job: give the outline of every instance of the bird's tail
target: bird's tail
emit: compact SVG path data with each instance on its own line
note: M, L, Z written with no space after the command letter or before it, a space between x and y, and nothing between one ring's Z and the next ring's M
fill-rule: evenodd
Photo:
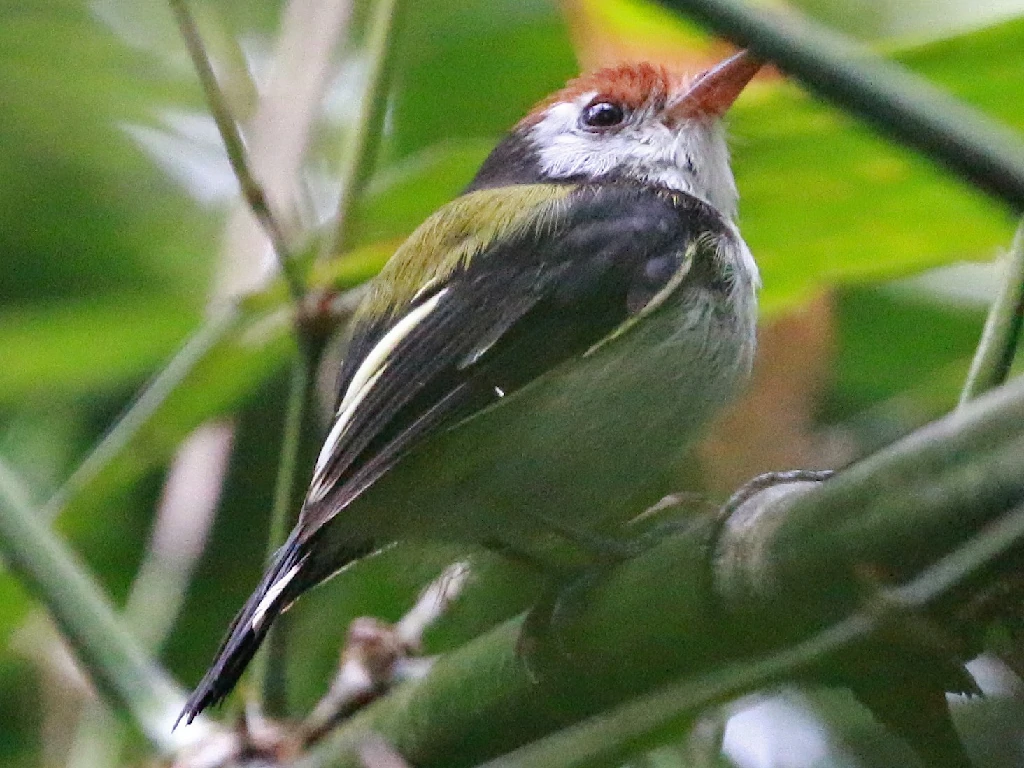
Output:
M274 620L307 588L317 581L306 566L308 557L294 533L277 553L273 563L264 576L259 586L233 620L212 664L189 698L177 720L175 726L183 720L188 724L205 709L218 703L230 693L265 637Z

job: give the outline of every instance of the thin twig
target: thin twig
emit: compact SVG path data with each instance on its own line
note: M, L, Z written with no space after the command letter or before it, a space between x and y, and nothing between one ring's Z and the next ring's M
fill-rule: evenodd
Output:
M289 258L284 233L271 207L276 206L278 216L291 213L290 193L300 169L314 117L328 79L332 54L339 38L344 37L352 4L343 0L293 0L285 6L275 57L274 74L252 121L248 150L223 96L197 28L183 0L170 0L245 200L270 240L298 311L296 317L302 317L305 282L294 259ZM293 363L270 528L269 547L272 552L280 546L290 522L303 420L317 362L314 350L317 343L298 321L296 327L299 353ZM237 216L229 221L224 284L235 286L233 292L252 285L248 277L259 271L250 267L253 231L249 220ZM277 623L266 645L272 656L261 654L252 670L268 695L266 705L274 712L282 711L283 685L272 682L279 679L284 651L284 621ZM246 279L230 276L234 264L242 265ZM255 180L257 171L264 186Z
M311 359L309 350L303 347L295 357L291 366L283 432L268 536L267 563L283 544L295 518L294 493L304 416L309 398L315 362ZM262 710L271 715L284 715L286 703L284 672L288 618L285 614L271 627L264 652L256 657L252 672L257 690L262 693Z
M195 20L184 0L168 0L200 82L209 108L220 133L230 165L240 186L243 197L268 236L294 301L298 304L304 295L304 281L298 265L292 258L283 231L270 207L270 203L263 188L253 175L244 140L218 83Z
M864 47L792 11L778 12L737 0L659 0L664 5L695 20L774 63L818 95L867 120L890 137L934 159L979 188L1000 199L1018 213L1024 212L1024 146L1019 135L896 65L890 64Z
M329 690L302 724L300 731L303 744L308 748L322 739L341 721L388 692L399 682L423 677L433 665L433 659L421 657L424 632L444 615L461 593L468 580L471 566L466 562L459 562L450 566L423 591L412 608L395 625L370 617L357 617L350 624L338 671Z
M341 192L338 214L341 220L347 220L350 208L362 187L371 167L383 119L386 92L391 70L391 51L399 0L379 0L375 9L368 46L369 72L354 131L348 146L347 161L342 173ZM268 552L271 556L282 544L293 520L293 495L302 424L318 356L314 338L300 339L301 352L293 367L290 381L284 433L268 541ZM283 714L285 702L283 666L286 654L287 632L287 617L282 617L271 629L266 642L266 650L256 661L253 673L263 697L263 708L270 714ZM333 250L335 240L328 239L324 252Z
M366 47L367 76L354 127L346 144L344 163L340 173L340 189L333 232L325 239L320 257L325 260L335 256L338 248L347 245L352 209L370 175L380 138L393 67L394 57L392 53L402 10L402 0L376 0Z
M971 400L988 390L1003 383L1008 376L1018 344L1024 319L1024 220L1016 233L1011 249L1007 255L1002 281L990 308L979 344L960 398L961 407Z

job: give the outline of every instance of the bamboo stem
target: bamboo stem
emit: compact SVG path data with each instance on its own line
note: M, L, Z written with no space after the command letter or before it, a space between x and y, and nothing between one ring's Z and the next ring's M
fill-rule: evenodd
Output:
M1011 248L1006 257L1002 280L993 301L966 381L960 399L961 407L979 395L1003 383L1008 376L1018 344L1024 319L1024 221L1018 228Z

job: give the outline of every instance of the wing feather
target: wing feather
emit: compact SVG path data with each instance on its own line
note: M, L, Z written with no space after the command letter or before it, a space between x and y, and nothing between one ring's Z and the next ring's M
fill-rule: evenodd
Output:
M452 426L566 360L584 352L644 308L638 297L652 297L678 279L696 252L697 233L724 226L712 209L697 199L627 184L607 184L578 188L568 198L562 188L552 197L557 210L536 214L544 226L515 225L505 238L483 245L471 259L440 257L443 273L427 291L407 290L407 303L382 321L380 310L359 320L339 379L340 409L318 464L303 511L301 540L305 540L398 462L407 451L435 431ZM464 200L461 216L473 215ZM452 248L465 250L463 242L447 243ZM400 273L404 266L398 263L390 271Z

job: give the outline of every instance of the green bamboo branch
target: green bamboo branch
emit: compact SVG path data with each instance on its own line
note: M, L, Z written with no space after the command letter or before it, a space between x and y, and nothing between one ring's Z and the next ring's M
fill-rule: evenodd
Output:
M758 660L730 665L701 678L677 682L483 764L477 768L570 768L596 764L618 764L626 761L630 755L657 742L658 734L678 732L708 707L777 682L809 668L864 639L892 620L888 614L917 613L1007 552L1024 538L1024 507L1015 508L904 586L882 591L874 598L884 611L870 607L844 619L808 639Z
M270 562L279 548L283 545L290 529L295 521L295 490L304 418L312 391L313 372L317 367L309 349L304 345L292 361L279 460L269 527L266 560ZM282 617L283 621L279 621L271 628L262 653L256 655L251 674L262 697L262 707L269 715L284 716L286 712L286 683L284 675L287 652L288 618Z
M203 90L208 106L220 133L231 168L239 183L242 195L254 216L267 234L294 302L299 304L305 295L304 278L298 263L293 259L283 231L271 207L265 191L252 172L247 150L238 125L227 104L227 100L221 90L198 28L185 0L168 0Z
M306 353L301 353L295 357L291 370L283 431L283 437L275 486L266 557L268 563L285 540L292 524L294 502L293 498L303 419L310 384L309 375L312 363L304 360Z
M979 395L1003 383L1008 376L1018 344L1024 319L1024 220L1018 228L1009 252L1006 256L1002 279L989 311L979 344L960 398L960 407Z
M40 596L89 677L116 707L128 713L157 750L167 754L209 731L209 724L195 733L172 733L171 727L185 699L184 694L124 627L104 593L71 551L47 528L39 511L29 506L16 478L7 467L0 465L0 551L8 565L26 585Z
M352 209L362 192L371 173L380 139L395 59L393 51L403 7L403 0L376 0L366 45L367 75L364 90L358 107L354 126L345 147L345 155L340 174L340 190L333 230L325 240L321 253L322 260L337 256L338 249L347 245Z
M518 647L522 618L509 621L439 660L425 680L396 690L344 724L313 755L324 765L357 765L357 748L370 732L381 735L417 767L471 765L562 728L667 682L727 668L739 659L763 656L799 643L864 608L864 586L855 565L867 562L907 580L927 573L906 592L886 591L878 609L887 615L887 601L900 610L927 603L973 573L978 557L988 562L1019 534L1020 515L1005 524L998 547L989 538L971 539L1024 500L1024 381L1015 381L985 395L823 483L801 483L760 491L722 523L706 518L691 519L621 565L571 586L560 598L557 638L547 643L548 651L530 654L527 666ZM959 547L964 548L951 560L941 560ZM472 691L472 706L467 706L465 691Z
M850 113L858 115L895 140L930 157L979 188L1002 200L1015 212L1024 214L1024 143L1017 133L991 120L900 67L889 63L853 41L792 11L778 12L739 0L657 0L664 5L696 21L773 62L813 92Z
M207 540L225 478L234 435L234 425L222 422L207 424L193 432L181 446L168 474L144 557L134 578L120 620L146 652L158 656L178 617L196 564ZM129 731L127 720L118 718L102 699L85 703L70 748L66 768L89 768L118 765Z
M872 615L856 614L807 640L755 662L738 663L693 680L684 680L619 706L490 761L480 764L479 768L568 768L575 766L622 764L633 754L658 745L660 734L680 734L706 708L777 681L847 647L870 634L879 622Z
M234 173L250 209L269 237L297 310L297 317L301 316L306 285L298 265L290 256L283 232L273 212L266 192L256 179L237 121L233 117L218 83L196 24L184 0L169 0L223 141ZM268 546L273 553L280 546L292 517L294 489L303 419L316 365L316 356L310 353L316 343L301 323L296 322L298 353L292 364L284 430L272 511ZM287 42L295 43L318 10L315 6L292 3L287 9L277 59L295 60L289 55L296 49ZM263 684L259 687L266 690L266 706L273 714L283 711L283 685L280 681L280 664L268 663L265 653L253 668ZM334 34L344 28L343 18L347 18L347 10L335 7L329 34L318 40L316 64L325 72L335 43ZM257 127L261 117L267 117L263 127L272 129L275 108L291 85L281 79L276 90L268 94L256 116ZM267 646L278 651L273 658L284 655L283 632L279 625L268 640ZM297 115L288 115L299 120L300 130L305 133L309 123ZM311 114L316 101L306 100ZM293 158L298 162L300 152Z

